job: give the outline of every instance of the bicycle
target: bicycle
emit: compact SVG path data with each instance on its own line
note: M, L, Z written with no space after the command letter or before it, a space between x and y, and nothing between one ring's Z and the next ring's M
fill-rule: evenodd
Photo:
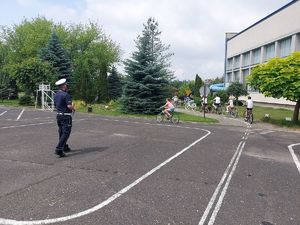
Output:
M222 114L222 110L221 106L218 106L213 104L211 109L211 113L220 114Z
M173 113L175 112L170 113L171 115L172 116L168 117L167 116L162 110L158 115L157 113L156 120L158 122L162 122L169 121L169 122L174 124L178 124L180 120L179 116L176 114Z
M245 117L245 121L249 123L250 124L252 124L254 119L254 118L252 110L246 109L244 113Z
M234 118L237 118L238 116L238 111L235 107L228 110L227 110L226 106L223 111L223 115L226 116Z
M186 102L185 103L185 108L186 110L190 110L195 111L197 107L196 102L195 104L193 100L191 100Z

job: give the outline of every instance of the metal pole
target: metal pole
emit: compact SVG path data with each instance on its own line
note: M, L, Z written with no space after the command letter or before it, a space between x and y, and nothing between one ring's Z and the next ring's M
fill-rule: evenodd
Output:
M204 107L203 112L203 116L205 119L205 114L206 106L205 102L206 94L206 84L204 84L204 92L203 103Z

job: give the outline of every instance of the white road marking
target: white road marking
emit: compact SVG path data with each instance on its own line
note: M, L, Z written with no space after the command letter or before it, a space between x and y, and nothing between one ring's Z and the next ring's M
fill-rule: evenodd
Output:
M0 218L0 224L5 225L31 225L48 224L66 221L80 217L94 212L100 209L109 204L127 192L142 181L161 168L182 154L186 151L211 134L211 132L207 130L203 129L200 129L208 133L203 136L192 143L177 153L160 164L139 178L132 183L127 186L104 201L97 205L91 208L78 213L77 213L67 216L56 218L41 220L23 221L19 221L10 219Z
M221 207L223 200L227 190L233 174L235 172L236 168L238 162L244 147L245 143L245 141L241 141L238 146L233 156L220 181L209 202L207 207L198 225L204 225L207 218L212 208L213 204L214 204L222 186L225 181L225 184L222 190L217 203L216 204L209 221L208 225L213 225L218 212ZM247 139L248 135L248 133L247 133L245 138ZM228 174L229 171L229 176Z
M19 115L16 120L17 122L21 117L22 115L25 110L24 107L23 109Z
M242 143L243 142L240 142L232 158L223 175L219 183L212 196L204 213L199 223L199 225L203 225L204 224L209 213L213 205L220 190L225 180L232 165L233 164L236 157L239 151L240 147Z
M10 126L4 127L0 127L0 129L4 129L15 128L21 127L34 126L48 124L54 123L52 120L51 122L47 122L39 123L31 124L17 125Z
M266 131L260 132L260 134L267 134L275 132L276 131L268 130Z
M232 169L224 186L217 203L210 219L208 225L213 225L219 211L221 207L224 197L226 193L231 180L234 172L235 172L237 164L240 158L242 152L245 145L245 143L244 141L240 149L237 157L234 164Z
M131 137L132 138L137 137L132 135L119 133L114 133L110 136L126 137Z
M0 116L4 115L7 111L5 111L1 113Z
M290 152L294 161L299 172L300 174L300 163L295 153L294 154L293 146L300 145L300 143L296 143L298 144L293 144L288 146Z

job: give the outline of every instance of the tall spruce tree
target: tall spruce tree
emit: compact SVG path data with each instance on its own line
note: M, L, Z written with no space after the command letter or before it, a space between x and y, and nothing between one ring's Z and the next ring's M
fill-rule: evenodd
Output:
M46 47L41 49L40 56L41 59L49 62L55 70L57 73L58 79L63 78L67 78L69 81L71 74L71 65L69 57L68 57L66 52L63 47L62 47L59 39L56 33L52 32L51 36L48 43Z
M204 84L204 83L201 78L200 78L198 74L196 74L195 81L194 96L198 96L199 98L200 94L199 90Z
M121 97L122 93L122 86L120 78L118 74L115 66L112 66L112 68L110 76L108 76L108 84L109 98L112 99L116 99L120 97Z
M124 86L124 91L121 100L121 105L124 112L136 113L153 114L158 112L160 106L165 103L165 98L168 97L168 91L169 83L173 77L173 73L169 70L170 64L170 58L172 54L167 52L170 46L167 46L162 43L159 37L161 33L158 29L158 23L153 18L149 18L146 24L144 24L144 28L141 35L137 37L136 43L137 51L132 53L131 59L127 59L124 63L125 67L125 71L128 75Z

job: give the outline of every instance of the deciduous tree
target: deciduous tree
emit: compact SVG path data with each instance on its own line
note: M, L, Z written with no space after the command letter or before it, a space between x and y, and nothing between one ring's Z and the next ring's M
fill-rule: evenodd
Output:
M272 59L265 64L262 64L253 69L251 74L248 78L249 84L254 88L258 90L266 96L270 97L279 98L283 97L288 100L296 102L293 115L293 121L298 121L300 104L300 52L296 52L291 55L285 58L276 58Z

